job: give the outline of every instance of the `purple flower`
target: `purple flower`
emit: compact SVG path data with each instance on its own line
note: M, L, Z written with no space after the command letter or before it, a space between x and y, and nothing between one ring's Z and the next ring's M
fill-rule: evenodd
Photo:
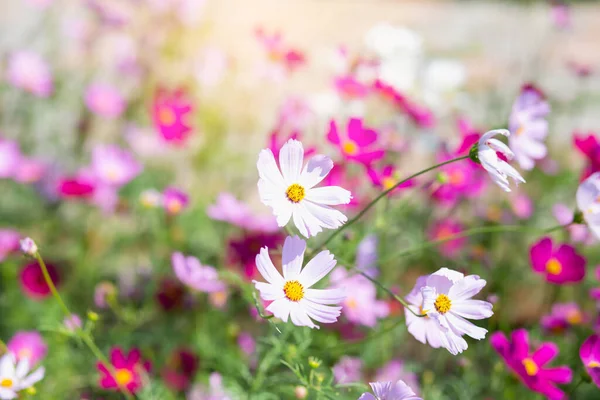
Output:
M247 204L237 200L232 194L225 192L219 194L216 203L207 208L207 213L209 217L215 220L223 221L237 226L243 229L247 229L252 231L267 232L274 232L279 229L275 217L271 215L266 215L260 216L253 214Z
M375 395L369 393L365 393L360 396L358 400L422 400L422 398L418 397L412 389L406 383L401 380L399 380L394 383L389 381L385 382L372 382L370 385Z
M13 141L5 140L0 139L0 178L13 178L18 170L21 159L21 153L19 147L17 143Z
M85 102L88 108L96 115L110 119L118 118L124 110L126 105L123 97L116 88L105 84L95 83L87 87L85 94Z
M527 170L533 169L536 160L540 160L546 156L547 152L547 148L543 142L548 134L548 123L544 118L550 113L550 107L542 92L531 84L523 86L520 94L514 104L512 110L509 121L509 129L511 133L509 137L509 146L513 151L516 159L522 169Z
M490 339L491 345L500 355L508 366L530 390L541 394L552 400L560 400L564 399L565 393L555 386L557 384L567 384L571 382L572 378L572 370L566 366L562 366L553 368L546 368L547 364L555 358L559 354L558 346L550 342L542 343L538 349L532 353L530 353L528 332L522 328L512 332L512 342L501 332L497 332L492 335Z
M29 92L39 97L49 97L53 90L53 84L52 77L48 65L37 53L24 50L12 54L8 62L7 78L11 85Z
M576 303L559 303L552 306L551 314L543 316L541 320L541 324L545 331L555 333L562 333L571 326L579 325L587 321L588 317L584 314Z
M600 335L594 334L585 340L581 346L579 351L580 357L585 367L593 382L596 386L600 387Z
M239 346L243 353L247 355L247 356L251 356L256 350L256 342L251 334L246 332L243 332L239 334L237 341Z
M362 361L360 358L344 356L333 366L333 374L337 383L348 383L360 381L362 376Z
M133 157L129 152L114 145L107 146L99 146L94 149L92 153L91 169L95 178L104 184L116 187L122 186L134 179L141 171L142 167Z
M403 381L418 394L419 392L419 386L417 376L415 373L406 370L403 361L399 360L392 360L383 367L378 370L375 376L375 381L380 382L392 381L393 382L400 380Z
M203 292L210 293L222 291L225 289L225 285L219 279L216 269L210 266L203 266L198 259L192 256L185 256L179 252L173 253L171 258L173 268L177 277L181 282L194 289Z
M36 331L22 331L16 333L8 343L7 348L14 356L19 361L25 359L29 359L29 365L32 366L36 364L46 356L48 348L41 335Z

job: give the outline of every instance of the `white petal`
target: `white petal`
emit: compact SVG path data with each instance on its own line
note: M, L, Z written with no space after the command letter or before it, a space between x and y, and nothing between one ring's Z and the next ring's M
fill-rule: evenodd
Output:
M273 285L268 283L253 281L257 290L259 291L262 299L268 301L273 301L285 297L285 293L283 291L281 287Z
M315 328L319 329L319 327L313 323L307 314L304 308L299 303L295 302L290 302L290 318L293 324L297 326L306 326L311 328Z
M440 335L439 337L442 342L442 346L448 350L451 354L456 355L462 352L468 348L468 344L462 337L450 332L444 333L440 331Z
M305 310L310 318L322 323L335 323L337 319L341 313L341 307L334 307L315 303L307 299L302 299L300 304Z
M29 372L30 366L29 359L27 358L22 358L18 363L16 369L15 376L20 380L24 378L27 374Z
M339 211L324 205L320 205L309 201L306 201L302 204L308 212L318 221L318 225L324 227L331 229L336 229L341 226L347 221L347 217L343 213Z
M514 157L514 154L508 146L504 143L496 139L489 139L486 143L490 148L497 152L499 152L503 154L510 160Z
M306 199L310 201L318 204L331 205L348 204L352 197L351 192L347 190L337 186L328 186L322 187L309 189L306 195Z
M277 165L274 158L273 154L270 149L263 149L259 154L259 158L257 163L257 167L260 179L264 180L270 185L278 187L285 187L285 182Z
M576 199L578 208L584 212L593 204L600 193L600 172L596 172L590 176L580 184L576 193Z
M337 288L333 289L305 289L305 297L310 300L322 304L337 304L343 301L346 297L346 293L344 288Z
M314 225L314 224L309 227L308 223L305 219L315 219L300 205L302 204L298 204L293 207L293 211L292 216L294 224L299 231L302 236L309 238L312 234L313 236L321 231L318 225Z
M257 268L265 280L272 284L283 288L283 286L285 283L284 279L274 266L269 256L267 247L263 247L260 251L255 260Z
M279 153L279 162L285 182L290 184L298 182L302 171L304 152L302 143L291 138L288 142L283 145Z
M450 289L448 293L449 296L452 301L457 300L462 300L471 298L481 291L486 284L485 280L476 275L469 275L460 280L453 285Z
M421 288L421 293L423 297L423 312L430 315L436 312L435 308L434 303L437 297L437 292L435 287L426 286Z
M452 328L453 331L461 336L465 334L475 339L479 340L484 339L487 332L487 330L483 328L477 326L457 315L451 310L451 311L445 314L449 324Z
M377 398L370 393L364 393L357 399L360 400L377 400Z
M283 275L285 280L295 280L299 274L301 269L304 257L304 253L306 248L306 242L297 236L288 236L284 243L282 255Z
M312 188L320 182L326 177L333 167L333 163L331 159L324 155L316 155L312 157L304 168L300 177L300 184L306 188Z
M28 388L32 386L36 383L44 378L45 373L45 369L44 367L40 367L30 375L19 383L19 390Z
M284 322L288 322L288 317L290 313L290 309L291 302L285 298L284 298L273 301L268 307L267 305L266 311L272 313L275 317L280 319Z
M479 141L480 146L481 144L486 142L491 138L499 134L508 137L510 136L510 132L508 130L504 129L498 129L494 130L491 130L483 134Z
M316 255L312 260L310 260L301 272L299 276L299 280L305 288L309 288L328 274L336 265L336 261L333 256L329 251L325 250Z
M15 360L14 356L10 351L0 358L0 375L4 376L8 376L11 377L15 375Z
M453 299L452 304L452 309L451 311L465 318L478 320L491 317L493 314L493 306L491 303L479 300L464 300L456 302Z
M9 389L1 388L0 389L0 399L5 400L9 400L17 398L17 393L14 391Z

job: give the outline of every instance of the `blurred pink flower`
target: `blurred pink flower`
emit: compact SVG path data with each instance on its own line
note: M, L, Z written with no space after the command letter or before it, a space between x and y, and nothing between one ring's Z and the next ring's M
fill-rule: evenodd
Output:
M0 262L4 261L9 254L19 251L20 247L19 243L21 236L19 232L15 230L9 229L0 229Z
M161 371L161 376L166 385L171 389L177 391L183 391L188 389L195 375L199 365L199 359L191 350L183 348L178 348L172 352Z
M571 18L569 6L564 2L559 0L557 1L553 1L551 8L551 18L553 23L556 28L561 29L567 29L571 27Z
M485 186L485 176L479 166L469 160L468 161L452 163L440 168L438 175L437 180L433 185L433 191L432 195L433 199L446 206L451 207L457 203L460 199L477 197L481 194ZM439 163L449 160L456 157L447 151L443 151L438 154L437 159Z
M15 181L28 184L29 183L34 183L39 181L43 178L47 171L47 166L44 162L31 158L21 157L19 165L13 177Z
M374 92L378 94L387 101L404 113L418 126L424 128L430 128L434 126L436 121L432 111L425 106L421 106L410 100L391 86L386 84L380 80L376 80L373 85Z
M343 356L333 367L333 373L336 383L340 384L357 382L362 380L362 371L363 363L361 359L359 358L347 356Z
M22 157L18 143L14 141L0 139L0 178L14 178L20 166Z
M266 33L262 28L258 28L255 33L260 44L266 52L268 63L264 68L263 73L269 77L279 79L284 77L306 63L305 55L300 51L291 47L284 42L280 33L276 32L272 34Z
M171 261L173 269L177 277L181 282L194 289L203 292L210 293L222 291L226 288L225 284L219 280L218 272L214 267L202 265L196 257L190 256L186 256L179 252L174 252L171 257Z
M580 347L579 354L582 362L593 383L600 388L600 335L594 334L587 338Z
M334 78L334 86L336 90L340 97L346 100L350 100L361 99L365 98L369 93L369 87L358 80L354 77L350 75L345 75Z
M550 111L550 105L545 99L544 94L536 87L530 84L527 84L522 87L520 94L513 105L511 114L509 120L509 129L511 133L509 137L509 145L514 154L516 160L522 169L527 170L533 169L535 162L544 158L547 154L547 149L544 142L548 134L548 123L545 119Z
M209 217L215 220L223 221L237 226L241 228L253 231L274 232L279 229L274 216L270 215L255 215L250 209L247 204L237 200L231 193L224 192L219 194L216 203L207 208L207 213Z
M550 314L542 317L541 322L542 328L547 332L557 334L561 334L570 327L580 325L587 322L589 318L580 308L576 303L559 303L553 305Z
M110 354L111 371L108 366L101 362L97 362L97 368L100 374L99 386L104 389L122 390L121 388L125 389L129 392L134 394L140 390L144 384L142 377L142 373L150 372L151 364L142 360L140 351L137 349L133 349L126 354L118 347L112 347Z
M192 130L189 124L189 114L193 111L193 107L188 95L184 89L180 89L170 92L164 89L159 89L154 96L152 107L152 119L155 127L165 141L177 145L184 145Z
M14 355L17 361L28 359L30 367L39 363L46 355L49 348L38 331L20 331L15 334L7 344L8 351Z
M278 126L278 130L284 127L291 132L302 131L308 127L315 119L315 114L306 100L300 97L294 97L290 96L284 100L279 110ZM279 142L278 149L289 139L287 138ZM305 154L310 150L306 149Z
M251 334L247 332L241 332L238 336L237 342L239 347L246 356L250 356L254 354L256 350L256 342Z
M373 184L374 185L383 191L391 189L394 185L402 179L394 165L385 165L382 169L377 169L371 166L367 167L367 173ZM416 182L412 179L395 188L390 194L398 194L403 189L414 187Z
M520 193L510 197L511 207L514 213L518 218L523 219L528 219L532 216L534 209L533 202L530 197L523 193Z
M575 248L567 244L561 244L557 249L553 244L551 237L544 237L534 244L530 250L530 259L534 272L544 275L547 281L554 284L564 284L580 282L585 276L586 259L582 256L578 254Z
M428 230L428 236L430 240L443 240L453 236L463 231L465 227L459 222L449 218L446 218L433 223ZM457 239L446 241L438 245L441 254L450 258L454 256L462 250L467 241L467 238L457 238Z
M70 316L65 318L63 322L64 325L67 330L73 332L77 330L78 329L82 328L82 321L80 317L76 314L71 314Z
M337 268L331 274L332 288L344 288L346 292L346 299L341 303L343 310L343 314L346 319L354 324L358 324L373 328L377 324L377 320L387 317L389 313L389 308L386 302L377 299L377 289L374 284L362 275L349 275L345 269L341 268Z
M400 380L404 381L407 385L411 387L418 396L420 390L419 389L418 379L416 373L406 370L405 366L403 361L399 360L392 360L384 366L378 370L374 378L375 381L396 381Z
M227 260L229 264L240 266L243 268L244 275L243 276L249 280L259 277L255 261L257 255L262 247L277 248L283 241L283 236L278 232L269 233L265 232L245 232L241 237L231 238L228 242Z
M572 378L572 372L570 368L566 366L547 368L547 364L555 358L559 352L558 346L556 344L549 342L542 343L535 352L531 353L530 349L528 332L524 329L519 329L512 332L511 341L501 332L497 332L490 336L490 342L492 346L504 360L506 364L519 378L529 389L545 396L550 400L564 400L565 393L556 387L556 384L567 384L571 382Z
M347 123L346 132L342 134L338 132L338 128L335 120L330 120L329 130L327 136L328 141L337 146L343 158L347 160L357 162L367 166L378 160L382 159L385 154L385 150L377 145L378 134L375 130L364 127L362 118L350 118Z
M40 55L34 52L25 50L21 50L12 54L8 62L7 73L8 80L11 85L29 92L36 96L45 98L51 95L53 91L53 81L49 66Z
M600 172L600 143L597 138L597 134L593 132L588 132L587 136L578 132L574 132L573 136L574 138L574 146L587 158L585 167L581 177L581 181L585 179L595 172Z
M174 187L169 187L164 190L163 195L163 206L168 214L172 215L176 215L182 212L188 206L189 202L189 198L187 194L180 190Z
M566 205L561 203L556 203L552 209L552 213L559 224L566 226L567 231L569 232L571 241L575 243L587 243L594 239L590 234L588 227L583 224L571 224L574 217L574 211Z
M41 300L51 295L50 289L46 282L41 268L37 261L35 261L23 266L20 273L20 281L23 292L29 297L35 300ZM46 262L47 269L51 280L57 288L60 286L60 276L56 267L52 263Z
M115 87L100 83L95 83L88 86L85 93L85 102L90 111L99 116L109 119L114 119L119 117L125 109L126 105L123 97Z
M410 386L401 380L398 380L393 382L389 381L377 382L373 382L369 383L374 394L366 392L361 395L358 400L424 400L417 396Z
M91 174L93 174L94 178L107 185L118 187L125 185L136 177L142 170L142 166L133 157L131 153L114 145L95 147L92 153L91 168Z
M57 187L58 195L64 198L89 198L93 195L95 188L94 183L89 180L82 177L75 176L77 177L64 177L58 180Z

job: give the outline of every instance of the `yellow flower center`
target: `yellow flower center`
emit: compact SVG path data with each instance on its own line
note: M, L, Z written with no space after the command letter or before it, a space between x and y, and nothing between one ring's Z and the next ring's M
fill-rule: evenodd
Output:
M286 191L286 195L289 200L294 203L299 203L305 196L305 191L304 187L298 184L291 184Z
M290 300L296 302L301 300L304 296L304 289L302 284L295 280L293 281L287 281L285 284L283 289L286 297Z
M600 362L596 361L590 361L587 365L588 368L599 368L600 366Z
M448 177L449 182L454 185L459 185L465 182L465 177L464 173L460 170L452 170Z
M182 205L180 201L175 199L168 201L167 207L168 211L172 214L178 214L182 209Z
M349 140L344 142L342 146L344 153L351 155L353 155L357 154L358 150L358 145L353 141Z
M392 177L387 177L383 178L383 186L385 190L388 190L394 186L395 186L396 182L396 180Z
M18 358L21 359L30 359L32 356L32 351L28 348L22 348L18 353Z
M436 236L438 240L444 240L449 238L453 236L454 234L454 232L448 227L443 227L437 232Z
M158 119L161 124L166 126L170 126L175 122L176 118L175 114L170 108L164 107L166 108L161 108L158 113Z
M557 259L553 257L547 262L545 267L547 272L552 275L557 275L561 273L563 268L561 263Z
M348 308L352 309L356 309L358 305L357 300L351 297L346 300L346 304Z
M450 310L451 306L451 301L448 296L444 294L440 294L436 299L435 303L434 304L435 309L441 314L444 314Z
M539 369L538 365L530 358L529 357L522 360L522 363L525 369L527 374L530 376L534 376L538 373Z
M6 388L10 388L13 386L13 382L11 379L5 378L0 381L0 387Z
M125 386L127 385L133 381L133 375L131 371L127 369L118 369L115 373L115 379L119 386Z
M580 324L583 320L583 316L578 310L574 310L568 313L566 318L568 322L572 325L576 325Z
M525 133L525 127L522 123L515 132L515 135L518 136L523 135L521 134Z

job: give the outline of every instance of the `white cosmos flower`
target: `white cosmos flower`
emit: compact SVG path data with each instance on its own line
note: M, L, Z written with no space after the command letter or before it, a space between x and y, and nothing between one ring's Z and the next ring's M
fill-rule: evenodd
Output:
M292 218L295 225L303 236L308 237L318 234L324 228L335 229L347 222L347 217L341 212L330 207L332 205L348 204L352 197L350 192L340 187L332 186L315 188L314 186L323 180L333 167L333 162L329 157L322 155L313 156L303 168L304 149L301 143L291 138L281 149L279 153L279 168L270 149L265 149L260 152L257 166L260 178L258 182L258 188L261 201L266 205L271 207L280 227L285 226Z
M12 353L8 353L0 358L0 399L5 400L17 398L19 391L29 388L42 379L44 378L45 370L42 366L28 376L30 369L30 365L28 359L26 358L21 359L17 364L14 356Z
M373 391L374 395L369 393L365 393L360 396L358 400L422 400L422 398L417 396L413 390L402 380L398 380L397 382L377 382L369 383Z
M577 205L580 211L583 213L583 217L589 228L594 234L598 238L600 239L600 172L596 172L583 181L578 188L576 195Z
M428 277L421 291L423 298L423 313L437 322L436 329L440 332L441 345L454 355L460 353L468 347L467 342L462 338L463 334L479 340L485 338L487 330L471 323L466 319L484 319L493 316L492 304L484 301L471 299L485 286L486 281L475 275L465 276L459 272L450 270L445 267Z
M299 326L307 326L311 328L320 328L312 320L324 323L335 323L341 312L341 307L332 305L341 303L345 299L344 288L330 289L311 289L312 286L328 274L335 267L336 262L332 254L328 251L323 251L318 254L302 268L306 245L305 241L296 236L292 237L288 236L285 241L282 254L282 261L283 277L275 268L269 256L267 247L263 247L256 257L256 264L259 271L267 283L253 281L263 300L273 302L265 309L286 323L289 317L293 324Z
M493 181L505 191L510 192L508 177L512 178L517 185L521 182L525 183L525 181L518 171L498 156L497 152L501 153L509 160L513 159L514 155L507 145L493 137L499 134L508 137L510 136L510 132L505 129L497 129L486 132L480 139L478 145L478 157L481 164L489 173Z

